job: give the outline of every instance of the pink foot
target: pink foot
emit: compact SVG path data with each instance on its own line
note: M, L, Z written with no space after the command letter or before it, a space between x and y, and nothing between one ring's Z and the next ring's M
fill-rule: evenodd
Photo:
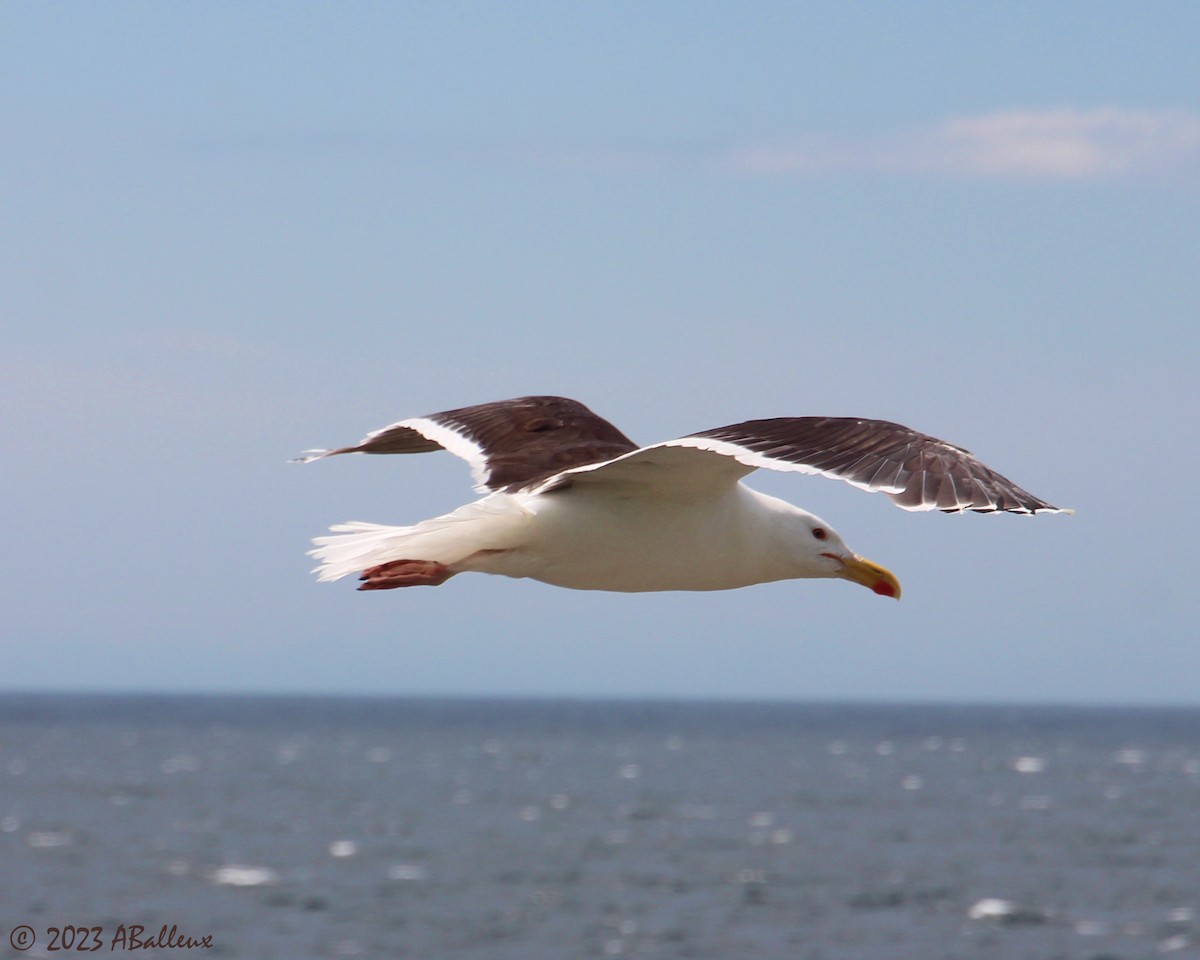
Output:
M453 576L453 572L445 565L434 561L402 559L375 566L364 571L359 579L364 582L358 587L359 591L380 590L422 585L436 586Z

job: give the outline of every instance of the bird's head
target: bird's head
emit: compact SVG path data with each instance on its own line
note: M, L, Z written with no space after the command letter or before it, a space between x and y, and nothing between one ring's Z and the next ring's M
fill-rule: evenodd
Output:
M867 587L877 594L898 599L901 594L901 586L895 575L885 568L856 554L835 530L819 518L798 510L791 531L791 547L796 551L805 571L800 577L824 577L845 579Z

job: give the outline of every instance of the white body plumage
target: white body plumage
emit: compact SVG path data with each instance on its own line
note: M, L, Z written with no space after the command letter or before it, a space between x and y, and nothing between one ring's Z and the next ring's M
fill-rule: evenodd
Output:
M455 573L472 571L532 579L567 588L626 592L733 589L756 583L792 578L841 576L841 564L821 554L846 551L838 536L816 517L792 505L737 483L713 495L678 498L632 496L629 491L589 484L545 494L496 492L449 514L406 527L353 523L333 528L339 535L315 539L319 580L335 580L369 567L397 560L418 558L443 564ZM813 538L812 530L825 531L822 539Z

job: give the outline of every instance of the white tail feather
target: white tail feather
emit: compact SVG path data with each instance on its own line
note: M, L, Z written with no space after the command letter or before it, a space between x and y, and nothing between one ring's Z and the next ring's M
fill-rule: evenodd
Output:
M508 496L495 494L446 514L411 526L392 526L352 520L329 528L336 535L314 538L315 549L308 554L321 562L314 570L321 582L333 581L376 565L400 559L428 560L450 565L484 549L508 549L518 544L521 529L529 515Z

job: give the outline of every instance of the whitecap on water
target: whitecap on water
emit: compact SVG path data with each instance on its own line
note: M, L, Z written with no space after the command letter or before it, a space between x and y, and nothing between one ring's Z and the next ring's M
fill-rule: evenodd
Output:
M240 865L226 865L216 869L212 875L213 884L241 887L250 887L271 884L278 881L278 873L271 868Z
M162 774L174 774L184 772L194 772L200 769L200 762L197 757L186 754L176 754L165 759L159 764Z
M1007 925L1014 924L1042 924L1049 918L1044 911L1033 908L1018 906L1012 902L1001 898L985 898L978 901L968 909L968 918L977 921L997 921Z
M56 848L69 845L72 841L71 835L67 832L49 831L37 831L29 834L26 839L29 846L36 848Z
M998 898L985 898L978 901L969 908L968 913L969 919L976 920L1001 919L1012 915L1016 909L1013 902Z
M1111 930L1111 926L1108 922L1093 920L1080 920L1075 923L1074 928L1076 933L1082 936L1103 936L1109 934Z
M420 863L397 863L388 867L387 874L389 879L397 881L420 881L426 879L428 870Z
M351 840L339 840L331 843L328 849L330 856L337 858L342 858L354 856L357 852L358 848L356 843Z
M1044 758L1033 756L1022 756L1013 759L1010 764L1013 770L1019 773L1027 774L1031 774L1044 772L1047 766L1047 762Z

